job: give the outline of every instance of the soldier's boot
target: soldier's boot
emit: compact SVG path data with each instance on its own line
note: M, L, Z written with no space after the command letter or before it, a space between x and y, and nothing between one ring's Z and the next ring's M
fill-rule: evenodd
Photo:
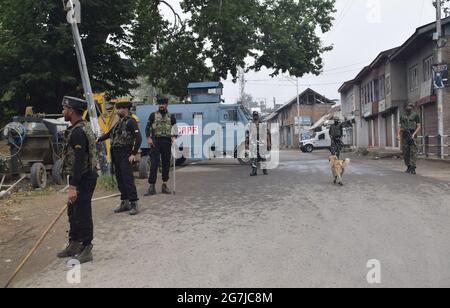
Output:
M413 166L412 165L410 173L413 175L414 175L418 174L416 172L416 168L417 167Z
M157 194L156 189L154 184L151 184L149 188L147 194L146 192L145 196L153 196Z
M263 173L264 175L268 175L268 170L267 169L263 169Z
M405 173L411 173L411 166L408 166L407 171L406 169Z
M256 167L252 167L252 171L250 175L251 176L257 176L257 168Z
M118 208L114 210L114 213L121 213L126 212L130 210L130 205L128 200L122 200L122 201Z
M138 205L137 201L134 201L130 203L130 207L131 209L129 213L129 215L134 216L138 214L139 212Z
M75 256L75 259L81 264L87 263L93 261L93 256L92 252L93 246L91 243L91 245L87 245L83 247L83 249L80 253Z
M168 183L163 183L162 186L162 194L170 195L171 193L171 192L168 187L167 184Z
M75 241L71 241L67 247L62 251L57 254L57 257L60 258L66 258L73 257L80 253L83 249L84 247L82 243L80 242Z

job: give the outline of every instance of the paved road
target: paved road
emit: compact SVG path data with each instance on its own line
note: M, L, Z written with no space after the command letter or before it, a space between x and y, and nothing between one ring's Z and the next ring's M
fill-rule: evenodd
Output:
M216 164L206 163L185 167L178 172L178 194L174 196L158 196L141 200L143 213L136 217L109 214L96 218L95 262L82 267L82 287L369 287L366 279L368 260L377 259L381 265L381 287L450 287L450 183L419 176L407 176L392 168L383 167L383 162L353 161L345 177L346 184L343 188L332 185L326 154L301 154L284 151L280 167L268 176L249 177L250 170L231 161L222 161ZM34 276L18 282L19 287L67 287L65 262L55 261L52 265ZM146 182L140 182L140 193L144 193ZM113 207L106 202L102 206Z

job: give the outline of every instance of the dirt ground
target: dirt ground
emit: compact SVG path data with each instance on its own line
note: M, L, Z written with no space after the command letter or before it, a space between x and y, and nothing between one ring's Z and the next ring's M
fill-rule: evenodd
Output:
M5 284L15 269L20 263L22 258L25 256L42 233L55 217L64 205L65 196L56 192L63 187L54 186L45 191L30 191L26 193L14 194L10 198L0 201L0 287ZM63 216L52 230L42 245L31 259L17 278L26 277L51 263L55 258L55 252L64 247L67 241L67 216ZM103 217L109 213L113 205L118 199L117 198L96 203L94 207L94 216L99 217ZM116 192L96 191L95 198L113 194Z

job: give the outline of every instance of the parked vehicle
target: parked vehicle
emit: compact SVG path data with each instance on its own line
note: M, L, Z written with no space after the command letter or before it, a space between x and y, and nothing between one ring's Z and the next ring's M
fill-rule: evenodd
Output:
M330 149L331 145L331 138L329 132L329 128L324 127L322 131L314 133L311 139L301 140L300 143L300 148L302 152L306 153L310 153L317 149ZM349 133L348 129L344 127L344 135L342 139L344 146L348 146L352 143L349 139L351 135Z
M241 164L249 164L250 160L245 153L245 131L251 119L250 112L240 104L225 104L221 99L223 85L219 82L206 82L202 83L191 83L188 88L190 102L169 105L169 112L177 118L178 136L176 148L176 164L184 164L187 160L194 161L201 161L224 155L238 159ZM150 149L145 134L145 130L150 114L158 110L158 105L137 105L136 110L137 116L141 119L140 128L143 135L143 142L141 146L140 177L145 178L149 171L149 157ZM220 131L210 130L213 126L220 127ZM217 140L217 133L221 135L221 140Z

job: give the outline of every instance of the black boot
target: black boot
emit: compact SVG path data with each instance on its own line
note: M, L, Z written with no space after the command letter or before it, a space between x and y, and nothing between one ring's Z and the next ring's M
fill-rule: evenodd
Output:
M130 203L131 211L130 209L129 215L134 216L138 214L139 212L138 208L138 204L137 201L134 201Z
M84 246L82 251L78 254L75 257L76 260L81 264L87 263L93 261L93 255L92 253L93 245L88 245Z
M264 175L268 175L268 170L267 169L263 169L263 173Z
M120 205L114 212L115 213L121 213L126 212L130 210L130 205L128 200L123 200Z
M407 171L406 169L405 173L411 173L411 166L408 166Z
M75 241L71 241L67 247L62 251L57 254L57 257L60 258L66 258L73 257L78 254L82 251L84 247L82 243L80 242Z
M168 187L166 183L163 183L162 186L162 194L170 195L171 193L171 192Z
M413 175L414 175L418 174L416 172L416 168L417 167L413 166L412 165L410 173Z
M157 194L156 191L155 185L153 184L151 184L149 188L147 194L146 192L145 196L153 196Z
M250 175L251 176L257 176L257 168L256 167L252 167L252 171Z

